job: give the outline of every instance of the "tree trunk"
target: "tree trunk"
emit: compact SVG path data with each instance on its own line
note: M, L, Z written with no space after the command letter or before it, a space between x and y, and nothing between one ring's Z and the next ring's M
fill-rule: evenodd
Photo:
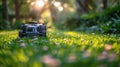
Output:
M51 17L52 21L56 21L57 13L55 9L53 8L55 7L50 6L49 9L50 9Z
M2 16L5 21L5 22L7 25L8 30L10 27L9 18L7 5L7 0L2 0L3 11L2 12Z
M88 2L90 1L86 0L84 1L85 5L83 5L83 4L80 0L76 0L76 1L80 7L84 10L84 12L88 13Z
M117 4L120 5L120 0L117 0Z
M107 7L107 0L102 0L103 5L103 9L106 9Z
M15 17L16 19L20 19L20 5L18 1L20 0L14 0L15 12Z
M89 11L89 0L84 0L85 6L86 7L84 7L86 12L88 13Z

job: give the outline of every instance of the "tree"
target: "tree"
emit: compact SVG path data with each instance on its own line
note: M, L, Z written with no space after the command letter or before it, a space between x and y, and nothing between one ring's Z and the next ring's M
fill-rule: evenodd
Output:
M77 6L82 8L81 9L86 13L88 13L90 9L89 10L90 1L93 1L91 0L86 0L82 1L80 0L76 0L76 3L79 5ZM78 8L78 9L79 9L80 8Z
M23 0L13 0L15 9L15 17L16 19L20 19L20 14L21 6L27 1Z
M51 19L54 21L60 21L58 20L62 18L60 17L64 18L65 15L64 14L65 12L69 13L69 11L65 11L71 7L73 7L74 3L74 0L51 0L50 2L49 0L49 5L50 5L49 9L51 14ZM66 8L65 6L66 4ZM58 5L55 5L56 4ZM59 9L60 8L62 9Z
M90 0L84 0L85 7L85 11L88 13L89 12L89 8Z
M102 0L103 5L103 9L106 9L107 7L107 0Z
M2 8L3 6L2 14L3 20L4 20L6 25L9 30L10 26L9 21L8 9L7 4L7 0L2 0Z

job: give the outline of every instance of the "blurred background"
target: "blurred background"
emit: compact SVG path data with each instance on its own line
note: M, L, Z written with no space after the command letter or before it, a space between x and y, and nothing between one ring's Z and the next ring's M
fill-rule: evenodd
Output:
M21 24L26 23L27 23L30 21L38 21L38 23L42 23L46 24L48 28L55 28L63 30L72 30L77 31L92 32L109 33L120 33L120 0L0 0L0 30L11 29L19 29Z

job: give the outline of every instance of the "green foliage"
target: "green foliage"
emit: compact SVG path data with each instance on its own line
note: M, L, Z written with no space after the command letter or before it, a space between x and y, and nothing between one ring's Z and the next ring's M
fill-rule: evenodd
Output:
M0 34L0 67L22 67L74 67L97 67L101 66L114 67L119 67L120 57L119 58L120 50L120 40L119 35L106 35L90 34L80 33L76 32L72 32L68 31L69 32L55 30L53 31L48 31L46 39L45 37L21 38L18 38L18 31L1 31Z
M120 33L120 27L119 29L120 25L120 8L119 10L120 6L120 5L114 7L113 8L109 8L101 14L103 14L104 15L100 16L100 20L101 24L99 24L101 29L102 29L102 32L107 33Z
M81 23L79 22L81 22L79 16L70 16L72 17L68 17L65 24L66 28L72 30L78 27L78 25L79 27Z
M1 19L0 22L0 30L2 30L5 29L3 30L8 29L7 26L7 22L4 20L0 18Z
M6 24L2 17L2 13L0 13L0 30L4 29L6 25ZM3 10L3 6L1 4L0 6L0 12L4 11Z
M85 31L83 30L87 31L92 32L98 31L96 32L109 33L120 33L120 8L119 10L120 6L120 5L116 5L118 6L111 7L107 9L104 11L98 13L84 14L82 16L78 17L74 15L75 16L73 16L69 19L68 19L65 21L66 27L67 28L71 30L75 30L77 27L77 30ZM73 19L77 17L79 19Z
M20 29L20 28L23 23L21 20L17 20L14 22L12 22L11 27L13 29Z
M9 25L9 21L4 19L3 16L3 14L2 14L4 10L3 11L3 7L4 6L0 5L0 30L4 30L9 28L8 23Z
M65 27L70 30L76 30L74 29L78 30L76 29L83 31L85 31L87 28L98 24L97 19L98 19L97 14L93 14L87 15L89 14L85 14L81 16L78 16L74 15L69 18L66 19L65 23Z
M0 5L0 11L2 11L3 7L4 6Z

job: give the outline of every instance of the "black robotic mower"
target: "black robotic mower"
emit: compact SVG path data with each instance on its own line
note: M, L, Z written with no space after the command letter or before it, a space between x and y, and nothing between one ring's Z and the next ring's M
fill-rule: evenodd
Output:
M38 36L46 36L46 25L40 24L39 24L34 21L35 22L30 22L27 24L25 24L21 25L21 28L19 32L19 37L23 37L27 36L25 37Z

